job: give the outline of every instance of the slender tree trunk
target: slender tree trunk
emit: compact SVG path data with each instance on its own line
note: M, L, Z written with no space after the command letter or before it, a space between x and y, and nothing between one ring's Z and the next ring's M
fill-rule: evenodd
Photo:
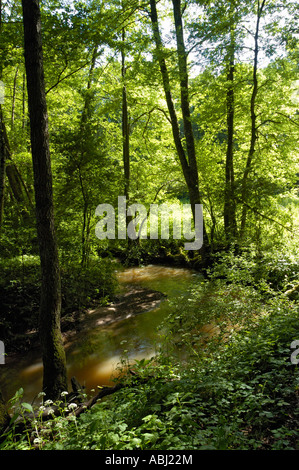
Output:
M188 189L190 185L190 176L187 158L181 141L178 121L171 92L170 81L166 62L163 53L163 47L159 29L156 5L156 0L150 0L151 10L151 19L155 43L156 45L156 52L160 68L162 78L166 101L170 117L174 142L180 161L182 169Z
M187 57L185 49L181 13L181 9L179 0L173 0L174 14L176 31L178 59L180 77L181 103L187 151L187 156L182 144L177 116L172 97L169 76L167 67L163 52L163 47L158 24L158 19L156 5L156 0L150 0L151 12L151 19L157 55L161 73L165 95L171 122L173 138L180 161L184 177L187 185L194 219L195 219L195 204L201 204L201 198L199 188L197 164L194 139L190 111L188 91L188 86ZM203 222L203 244L201 251L204 263L207 259L207 254L209 250L209 242L204 221Z
M130 127L128 105L127 96L126 73L126 59L124 50L125 34L125 27L122 30L122 39L123 47L121 51L121 65L122 63L121 73L123 85L122 88L122 137L123 141L122 150L123 159L124 179L124 194L128 203L130 199L130 133ZM127 240L128 246L131 249L133 245L137 245L141 242L139 237L135 240L133 240L127 236ZM133 216L126 214L126 227L133 220Z
M24 72L23 76L22 85L22 127L23 133L26 129L26 76Z
M17 79L19 70L19 66L18 66L15 73L13 87L12 107L11 116L11 129L12 131L14 126L15 112L16 92L17 83Z
M98 44L96 43L93 50L88 77L86 94L85 95L79 133L81 137L81 157L78 163L78 171L79 179L83 200L83 211L81 239L82 244L81 249L82 256L81 257L81 265L86 267L88 265L89 253L89 217L88 213L89 209L89 193L84 183L81 167L81 164L84 159L86 152L88 152L88 147L86 143L89 136L88 131L88 123L91 113L92 94L91 89L98 51Z
M128 111L127 97L126 76L125 54L122 48L121 54L122 70L122 78L123 82L122 93L122 126L123 148L123 155L124 177L124 194L126 197L127 201L129 201L130 193L130 131ZM123 45L125 40L125 31L123 27L122 33L122 37Z
M235 109L234 96L234 78L235 66L234 62L235 48L233 30L231 30L231 34L230 49L228 54L227 89L226 103L227 107L227 133L228 137L226 155L225 178L224 212L224 223L226 238L229 244L237 237L237 229L234 192L234 167L233 163L234 153L234 113Z
M5 134L6 134L5 125L3 120L3 116L1 104L0 105L0 234L2 227L4 212L4 208L5 188L5 180L6 168L7 152Z
M5 137L6 131L3 119L2 107L0 103L0 234L1 234L4 212L5 185L6 161L6 141ZM2 29L2 0L0 0L0 53L1 51L0 58L0 81L2 78L2 51L1 47Z
M198 173L196 155L194 138L191 117L189 99L188 73L187 66L187 56L185 48L181 10L181 4L180 0L172 0L175 24L177 48L180 81L181 103L181 107L184 126L184 133L186 141L186 145L190 172L193 178L194 186L198 188ZM199 190L198 192L198 198L199 196Z
M258 79L257 75L258 61L259 43L258 45L259 37L260 20L266 1L267 0L263 0L261 4L258 0L258 6L256 27L254 40L255 42L254 53L253 76L253 87L252 91L250 107L251 125L251 133L250 146L244 171L241 190L241 194L242 202L244 202L241 215L240 238L243 238L245 232L247 213L247 204L246 206L248 190L247 188L248 184L248 177L252 167L252 163L255 152L255 147L257 138L256 119L256 100L258 89Z
M63 347L60 326L61 304L61 289L59 263L54 225L54 217L51 164L49 146L48 120L44 81L42 49L40 9L38 0L22 0L24 32L25 64L27 79L28 100L31 134L31 142L34 178L37 228L41 265L41 273L42 279L39 324L40 341L41 341L44 370L43 375L43 389L46 394L47 398L57 399L62 391L67 389L66 363L65 352Z

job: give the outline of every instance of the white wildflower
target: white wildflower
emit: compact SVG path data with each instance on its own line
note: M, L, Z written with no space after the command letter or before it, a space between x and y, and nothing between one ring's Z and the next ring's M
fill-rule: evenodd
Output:
M68 406L68 407L70 410L75 409L77 408L77 404L75 403L70 403Z
M48 399L45 403L44 402L45 406L49 406L49 405L53 404L53 401L49 399L49 401Z

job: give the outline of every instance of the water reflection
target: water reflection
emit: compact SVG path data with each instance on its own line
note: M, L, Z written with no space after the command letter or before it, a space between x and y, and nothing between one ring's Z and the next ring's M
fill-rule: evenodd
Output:
M155 354L158 339L157 328L168 312L169 304L167 300L162 300L158 306L152 310L105 326L100 325L77 333L66 348L68 378L75 376L79 382L85 386L87 391L102 385L112 384L112 375L116 373L122 359L126 358L132 362L136 359L150 357ZM132 286L136 285L159 291L166 295L169 299L186 292L195 273L187 269L158 266L147 266L143 267L125 269L117 273L118 280L123 289L128 289ZM1 379L7 384L7 391L11 396L21 385L24 389L24 398L31 402L42 388L42 363L37 352L32 352L15 366L5 366L5 377Z

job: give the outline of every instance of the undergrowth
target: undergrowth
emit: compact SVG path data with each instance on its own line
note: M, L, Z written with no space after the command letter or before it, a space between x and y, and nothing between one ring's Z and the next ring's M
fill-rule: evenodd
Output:
M20 436L16 436L12 426L1 445L0 449L89 450L121 450L130 449L183 450L204 449L219 450L294 450L299 448L298 426L299 422L298 401L299 383L296 351L292 351L291 344L294 340L299 340L299 312L298 305L278 296L262 304L254 294L224 283L212 303L210 294L208 305L211 311L219 312L220 293L225 294L231 311L235 301L235 317L246 319L240 328L233 329L225 341L219 341L219 334L206 347L206 354L199 354L200 335L192 344L189 336L185 337L183 333L194 327L194 321L182 328L181 349L190 353L187 362L177 361L174 347L173 354L169 346L171 334L163 332L165 342L160 354L150 359L142 359L131 366L137 374L125 376L126 386L76 418L67 419L63 415L45 423L34 423ZM190 303L185 302L185 309L179 313L174 311L176 321L183 321L198 309L199 293L192 290L189 295ZM250 306L256 310L256 321L249 322ZM208 294L206 285L202 287L201 298ZM20 402L19 406L26 413L26 406ZM136 381L135 376L145 379L141 383ZM245 315L240 305L246 310ZM295 359L291 361L291 353Z

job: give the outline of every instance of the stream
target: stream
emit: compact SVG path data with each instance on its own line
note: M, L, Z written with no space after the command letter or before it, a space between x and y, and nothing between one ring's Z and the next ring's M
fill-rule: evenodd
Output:
M65 345L67 364L68 379L75 376L79 383L84 386L87 393L99 386L112 384L121 362L125 358L131 363L137 360L154 356L159 342L159 326L168 314L170 309L168 300L172 300L177 296L187 293L191 283L202 276L189 269L163 266L150 265L143 267L137 267L120 270L116 272L120 287L120 297L123 298L127 293L131 293L133 300L136 295L142 295L142 289L149 289L153 292L157 291L166 295L161 299L157 297L147 298L146 309L138 303L123 307L122 315L115 319L115 312L117 305L113 303L106 307L100 307L86 314L86 319L79 330L67 340ZM29 352L17 361L13 361L1 366L1 388L6 399L11 397L21 386L24 390L23 400L31 403L42 389L42 362L39 351L34 351Z

